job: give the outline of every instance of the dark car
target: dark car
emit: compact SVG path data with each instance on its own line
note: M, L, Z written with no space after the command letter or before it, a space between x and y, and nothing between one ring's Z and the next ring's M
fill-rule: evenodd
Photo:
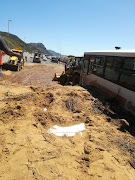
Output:
M58 63L58 58L53 56L51 60L53 62Z

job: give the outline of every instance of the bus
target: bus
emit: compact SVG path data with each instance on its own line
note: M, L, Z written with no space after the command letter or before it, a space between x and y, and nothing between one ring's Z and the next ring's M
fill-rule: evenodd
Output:
M112 50L108 51L95 51L85 52L84 55L84 59L82 71L82 84L85 85L91 85L95 86L99 88L108 94L112 97L117 99L120 103L120 104L124 106L126 110L130 111L131 113L135 115L135 50Z

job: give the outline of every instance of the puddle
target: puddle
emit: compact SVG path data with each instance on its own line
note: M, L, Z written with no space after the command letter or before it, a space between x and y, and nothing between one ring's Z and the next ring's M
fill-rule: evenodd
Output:
M56 135L57 136L65 136L63 135L68 136L73 136L78 132L80 132L80 133L82 137L82 132L80 131L84 131L85 129L85 125L86 124L83 123L79 124L71 126L65 127L61 127L56 125L51 128L47 131L47 133L51 133Z

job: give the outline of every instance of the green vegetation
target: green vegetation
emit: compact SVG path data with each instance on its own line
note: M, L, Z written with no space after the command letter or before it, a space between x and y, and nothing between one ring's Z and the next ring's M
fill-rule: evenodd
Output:
M23 51L26 51L32 53L32 52L40 50L43 53L49 55L51 55L50 52L47 51L45 47L42 43L28 43L28 44L23 41L18 37L15 35L9 33L9 34L6 32L1 32L0 30L0 36L3 37L3 38L10 49L18 49L19 46Z
M11 49L18 49L19 46L24 52L24 47L26 51L30 52L30 49L28 48L26 43L23 42L25 41L23 41L15 35L9 33L9 36L7 32L0 32L0 36L2 36L6 43L9 47Z

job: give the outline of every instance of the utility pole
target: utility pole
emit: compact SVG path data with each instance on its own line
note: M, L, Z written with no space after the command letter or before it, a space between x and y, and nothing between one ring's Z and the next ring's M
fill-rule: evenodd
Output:
M8 20L8 48L9 46L9 22L12 22L12 20Z

